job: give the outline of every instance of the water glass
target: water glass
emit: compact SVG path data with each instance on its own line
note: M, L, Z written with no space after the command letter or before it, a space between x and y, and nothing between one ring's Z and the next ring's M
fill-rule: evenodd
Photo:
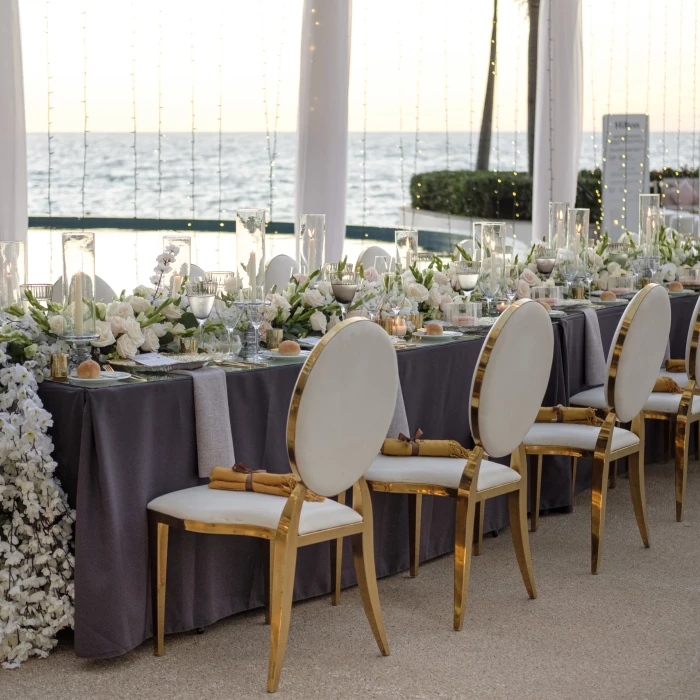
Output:
M405 293L402 279L400 275L395 275L389 280L386 292L386 297L392 311L392 315L396 318L402 310L405 299Z
M270 305L270 302L260 301L253 301L245 304L245 310L249 324L253 327L255 332L254 341L254 351L252 355L246 355L246 359L255 362L265 362L266 358L260 354L259 347L259 330L262 324L265 320L266 312Z
M510 304L512 304L517 295L520 278L518 267L517 265L508 265L505 270L503 286L504 288L504 292Z
M205 272L205 281L216 282L219 293L220 292L224 291L225 284L236 277L234 271L211 271L209 272Z
M232 351L232 335L244 312L243 306L227 299L222 295L215 299L214 306L215 315L224 327L227 333L228 349L229 347L228 358L233 360L234 354Z
M217 282L205 281L186 282L185 289L189 302L190 310L195 317L199 325L200 337L200 342L203 338L203 327L205 322L209 317L213 307L217 292Z
M348 309L354 298L357 291L360 280L359 273L347 268L339 270L330 271L329 278L334 296L342 310L343 318L347 318Z
M481 263L480 272L478 280L478 286L487 301L487 313L490 314L492 301L497 294L499 290L501 282L500 275L501 269L497 262L494 258L487 258Z
M468 300L471 296L471 294L476 287L478 281L480 269L480 265L474 262L460 261L455 263L455 270L457 274L457 280L462 291L466 293Z
M557 268L565 281L565 289L568 294L571 283L577 275L579 270L579 260L575 252L566 248L558 249L556 260Z
M547 248L538 246L535 250L535 260L538 272L548 278L553 272L556 261L557 253L557 249L553 248Z
M384 302L386 291L383 284L380 281L375 283L368 283L363 286L360 291L360 296L362 303L368 314L371 321L375 323L378 312L379 313Z
M482 316L481 304L473 302L454 302L445 305L445 319L450 325L460 327L474 325L477 319Z

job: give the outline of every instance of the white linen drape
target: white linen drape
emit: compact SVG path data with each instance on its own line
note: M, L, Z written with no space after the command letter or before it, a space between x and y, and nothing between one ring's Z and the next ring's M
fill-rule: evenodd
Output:
M0 241L26 240L28 211L27 206L27 180L26 135L23 82L18 0L1 0L0 5Z
M581 145L583 87L582 31L582 15L581 0L541 0L538 33L538 61L534 161L532 241L540 240L548 233L549 201L567 201L574 207Z
M348 101L352 0L305 0L303 8L297 140L296 187L296 211L295 228L299 227L299 218L302 213L326 214L326 261L338 261L341 257L345 235L346 215Z

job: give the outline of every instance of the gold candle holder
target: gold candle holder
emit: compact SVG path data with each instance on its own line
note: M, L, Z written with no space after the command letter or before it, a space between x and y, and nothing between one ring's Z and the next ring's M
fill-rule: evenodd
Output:
M585 288L580 286L576 287L572 287L570 291L572 299L577 300L581 300L585 299Z
M198 353L199 347L198 339L194 335L189 337L181 337L180 342L181 352L188 354L193 354Z
M410 314L409 319L415 330L419 330L423 328L424 320L424 313L417 313L415 314Z
M393 316L389 316L381 322L381 324L385 331L390 335L394 335L394 329L395 325Z
M51 378L56 381L67 381L68 376L69 358L69 353L57 353L51 355L51 362L50 366L51 370Z
M283 340L283 329L272 328L267 330L266 337L266 346L268 350L277 349L279 345Z

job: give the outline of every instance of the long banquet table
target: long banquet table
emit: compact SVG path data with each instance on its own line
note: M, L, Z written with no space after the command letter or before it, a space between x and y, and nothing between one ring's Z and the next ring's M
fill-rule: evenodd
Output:
M126 653L151 637L146 503L161 494L205 483L198 478L192 383L188 377L169 380L90 389L49 381L42 384L40 394L55 423L52 430L58 475L77 514L75 534L75 654L87 658L107 658ZM175 530L170 535L166 632L184 631L206 626L226 616L263 605L263 541L252 538L193 534ZM471 446L468 413L470 382L484 338L474 338L398 352L401 383L411 431L420 427L426 436L437 439L451 438ZM289 471L285 442L287 410L300 365L227 373L231 426L237 461L278 473ZM551 376L544 404L566 403L570 395L584 389L584 315L574 313L553 321L555 346ZM403 495L373 493L377 575L389 575L409 568L407 498ZM453 550L454 500L425 497L423 508L421 560L433 558ZM330 592L329 545L323 542L300 550L294 591L297 600ZM571 471L569 459L545 457L541 502L542 509L566 509L571 507ZM695 296L672 298L671 357L682 357ZM616 307L597 311L606 353L623 309ZM485 518L486 532L508 525L505 500L489 501ZM647 461L659 461L663 452L661 427L647 425ZM590 488L590 464L580 459L576 489ZM356 582L347 540L342 581L347 586Z

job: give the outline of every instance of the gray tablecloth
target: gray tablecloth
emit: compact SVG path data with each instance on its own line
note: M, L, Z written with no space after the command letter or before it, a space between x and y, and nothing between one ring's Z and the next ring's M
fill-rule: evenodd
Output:
M126 653L151 636L146 503L158 495L203 483L198 477L192 389L188 379L91 390L45 381L40 394L54 420L53 435L58 476L77 510L75 586L76 590L75 653L84 658L106 658ZM250 538L201 535L172 530L170 538L166 632L186 631L263 604L262 541ZM470 446L468 409L471 378L483 340L479 339L399 352L399 370L411 431L420 427L429 438L452 438ZM231 427L237 460L278 473L289 471L285 441L286 416L299 366L282 367L227 375ZM584 389L584 317L577 313L554 323L554 360L545 404L565 403L571 394ZM408 568L407 497L393 494L373 494L377 575L389 575ZM451 499L424 498L421 559L429 559L453 550L454 503ZM305 547L299 553L295 591L296 600L324 594L331 590L328 543ZM570 461L547 457L544 468L542 508L570 508ZM681 357L695 297L672 299L671 357ZM486 509L486 531L504 527L508 521L505 499L493 499ZM617 307L599 311L601 334L606 353L622 310ZM662 448L656 432L649 430L647 458L658 459ZM349 546L347 541L342 584L355 583ZM590 470L582 463L577 483L580 489L590 486Z

